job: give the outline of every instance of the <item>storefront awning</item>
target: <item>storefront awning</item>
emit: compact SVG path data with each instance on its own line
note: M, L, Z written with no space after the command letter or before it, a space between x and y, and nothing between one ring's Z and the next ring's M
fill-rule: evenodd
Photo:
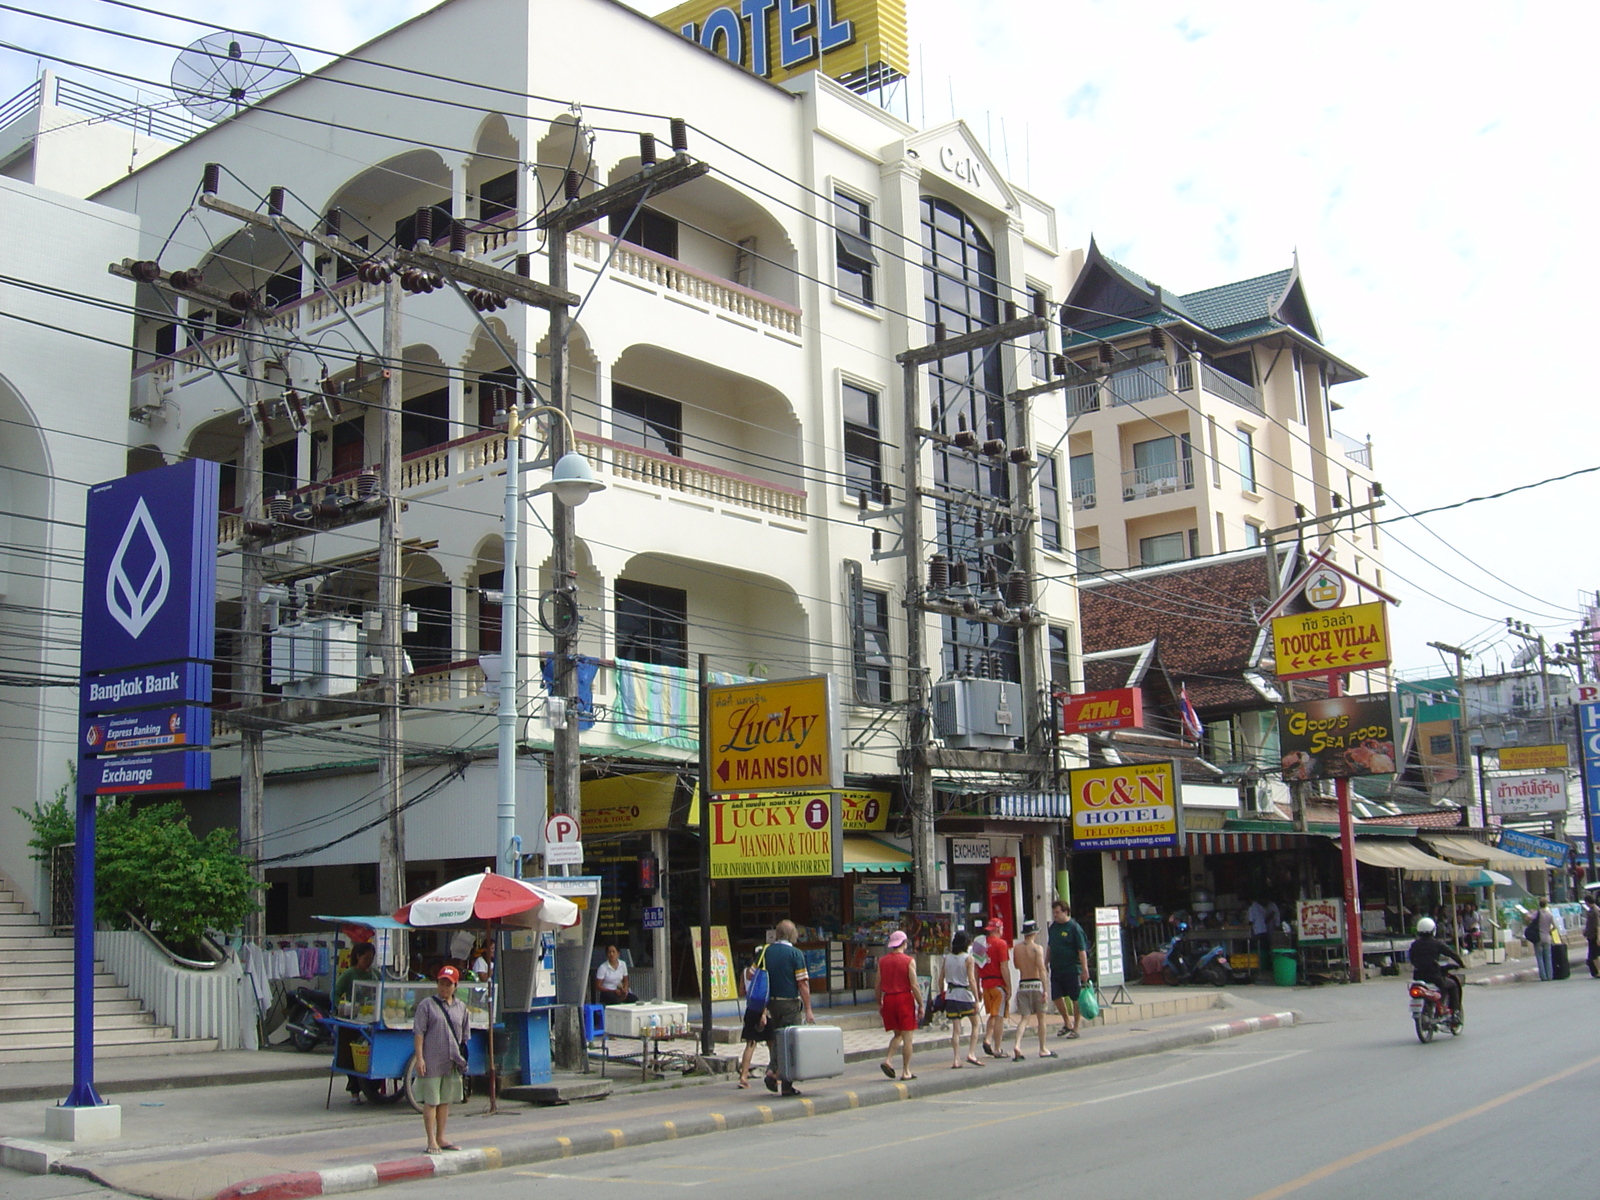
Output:
M1456 862L1503 872L1508 871L1547 870L1550 866L1544 860L1515 854L1466 837L1447 835L1431 835L1424 839L1435 853Z
M1167 848L1143 848L1116 850L1112 852L1114 858L1124 861L1187 856L1260 852L1304 848L1308 843L1306 835L1291 832L1283 833L1188 832L1179 846Z
M1386 839L1356 839L1354 854L1358 861L1368 866L1404 871L1411 879L1442 882L1465 882L1478 876L1478 868L1457 865L1428 854L1406 841Z
M903 873L912 870L912 856L907 852L872 837L861 835L846 835L843 839L843 856L842 869L847 872L890 873Z

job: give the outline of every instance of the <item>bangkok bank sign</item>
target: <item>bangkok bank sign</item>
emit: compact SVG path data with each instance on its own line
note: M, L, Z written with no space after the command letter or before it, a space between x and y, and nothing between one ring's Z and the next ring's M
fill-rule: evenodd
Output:
M656 22L761 77L777 83L815 68L850 85L858 81L892 82L908 72L908 36L904 0L722 0L690 0L654 17Z
M1182 834L1179 771L1173 761L1112 767L1076 769L1069 772L1073 848L1084 850L1178 847Z

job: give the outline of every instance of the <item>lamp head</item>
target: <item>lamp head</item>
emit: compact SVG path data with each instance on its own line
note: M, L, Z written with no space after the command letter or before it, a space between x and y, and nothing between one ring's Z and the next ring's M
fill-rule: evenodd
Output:
M568 507L575 507L581 504L593 493L604 489L606 485L597 478L584 455L577 451L569 451L557 461L549 481L535 489L536 493L550 493Z

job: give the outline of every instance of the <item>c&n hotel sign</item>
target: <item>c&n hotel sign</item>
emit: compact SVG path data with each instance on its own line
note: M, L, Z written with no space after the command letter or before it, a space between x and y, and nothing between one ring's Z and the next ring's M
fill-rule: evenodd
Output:
M858 90L894 81L907 75L909 60L905 0L710 0L690 0L655 17L656 22L761 77L777 83L814 69Z

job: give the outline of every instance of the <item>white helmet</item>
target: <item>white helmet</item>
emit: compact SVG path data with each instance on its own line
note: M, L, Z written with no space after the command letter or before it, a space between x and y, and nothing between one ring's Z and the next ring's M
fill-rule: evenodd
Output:
M1434 933L1436 929L1436 923L1432 918L1424 917L1417 921L1416 930L1419 935L1425 935Z

